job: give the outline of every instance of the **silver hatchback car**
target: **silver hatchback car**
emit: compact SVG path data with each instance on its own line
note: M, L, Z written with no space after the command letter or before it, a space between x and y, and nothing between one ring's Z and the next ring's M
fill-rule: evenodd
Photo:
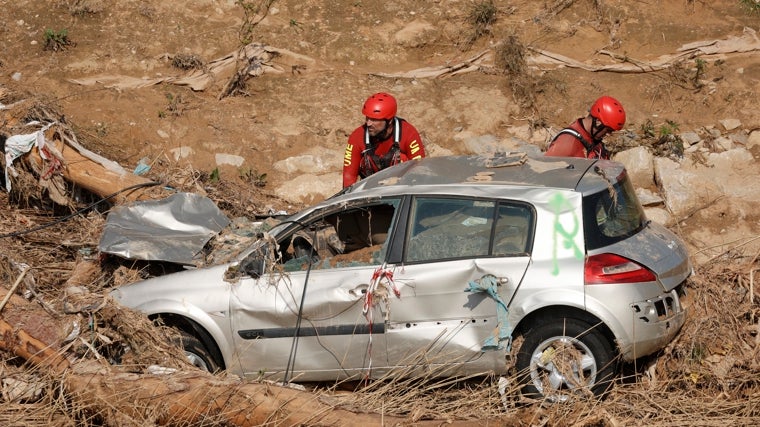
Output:
M400 164L361 181L330 198L284 220L264 233L232 263L170 274L114 288L112 295L120 302L181 330L185 351L196 364L211 371L223 369L242 376L300 382L376 378L386 375L460 375L517 373L524 395L558 401L580 393L603 393L617 375L620 361L631 361L662 349L681 330L686 314L681 298L692 268L683 242L666 228L647 220L623 165L613 161L550 157L528 158L515 152L490 156L432 157Z

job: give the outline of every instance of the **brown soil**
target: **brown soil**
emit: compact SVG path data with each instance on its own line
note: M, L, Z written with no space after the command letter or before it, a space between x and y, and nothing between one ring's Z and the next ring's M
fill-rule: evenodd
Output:
M399 114L420 129L432 155L465 152L462 135L492 135L505 140L526 124L532 131L560 127L581 116L596 97L605 93L620 99L629 115L626 129L636 133L650 121L657 129L670 120L683 132L717 125L724 118L740 119L745 130L760 128L755 98L760 79L757 51L687 58L661 71L623 72L594 71L521 61L536 56L536 49L550 51L592 66L654 61L690 43L738 36L757 27L757 17L736 0L634 1L611 0L493 1L495 22L478 28L472 12L490 3L460 0L354 1L274 0L265 19L246 21L240 4L231 0L195 0L176 2L81 0L58 1L0 0L4 18L0 24L0 91L36 98L60 112L87 148L132 170L142 158L151 164L150 178L208 194L230 215L262 215L273 210L293 211L307 203L278 198L273 189L295 177L272 167L275 162L313 150L342 150L349 133L361 123L361 104L370 93L388 90L399 98ZM620 388L601 412L573 406L548 415L545 407L521 407L509 424L594 425L691 423L688 417L662 418L663 407L677 407L669 392L690 396L681 413L703 417L705 425L758 423L758 379L757 286L750 287L752 267L757 268L757 255L726 251L725 265L704 264L693 287L699 297L695 312L681 336L659 360L651 361L644 379ZM131 77L147 80L184 74L241 48L240 34L245 22L254 23L250 40L312 58L310 67L285 67L282 71L249 78L235 96L220 96L232 77L222 76L202 92L169 83L117 90L102 82L83 86L72 81L95 76ZM92 212L89 218L78 217L53 231L2 242L2 258L33 264L39 285L53 289L67 280L75 263L96 243L103 218ZM733 227L757 234L757 205L744 208L715 207L686 219L680 227L693 230L696 249L711 245L714 235ZM2 234L47 222L49 214L3 197ZM432 78L379 77L380 73L397 73L464 62L487 50L494 55L476 70ZM217 166L216 154L240 155L245 161L241 167ZM105 282L112 284L135 279L142 273L123 268ZM65 29L68 43L45 44L47 29L60 36ZM18 274L6 266L2 280L8 287ZM177 160L172 149L188 147L194 154ZM420 400L418 409L429 418L437 415ZM189 171L177 185L177 169ZM221 180L209 178L217 167ZM442 418L457 419L451 409ZM389 410L364 403L366 409ZM733 332L724 332L719 319Z
M636 130L649 119L657 126L670 119L684 131L715 124L722 118L739 118L748 129L760 126L754 107L754 90L760 80L760 70L752 53L710 58L700 76L703 86L695 88L696 60L687 60L670 70L647 73L588 72L570 68L524 69L515 76L477 71L439 79L405 79L373 77L371 73L393 73L461 62L513 35L526 47L545 49L592 65L617 62L601 52L607 50L630 60L653 61L661 55L674 54L684 44L741 35L742 29L756 24L756 17L743 10L736 1L636 2L612 1L496 2L496 22L473 43L467 43L475 30L468 15L476 2L454 1L363 2L275 1L268 17L254 28L253 41L302 54L319 61L312 69L295 70L248 80L246 95L216 99L227 81L218 81L203 93L167 84L132 90L110 90L103 85L79 86L68 81L93 76L115 75L142 78L181 75L183 71L171 65L178 55L190 56L205 63L235 51L240 46L241 8L230 1L191 1L180 6L133 1L112 5L100 0L64 2L3 2L8 19L3 23L2 84L54 99L91 147L130 168L143 157L162 160L173 147L188 146L196 153L187 161L204 172L215 168L214 155L221 152L245 157L245 166L265 174L271 185L288 178L270 167L275 161L299 154L312 147L342 149L347 134L361 122L360 107L366 96L376 91L389 91L399 98L400 114L416 125L430 143L461 153L463 148L453 133L459 126L475 134L508 135L510 125L562 126L583 114L595 97L607 92L621 100L629 114L626 128ZM59 51L44 50L44 31L66 31L73 44ZM414 40L405 40L398 32L417 21L433 25ZM9 78L19 72L19 81Z

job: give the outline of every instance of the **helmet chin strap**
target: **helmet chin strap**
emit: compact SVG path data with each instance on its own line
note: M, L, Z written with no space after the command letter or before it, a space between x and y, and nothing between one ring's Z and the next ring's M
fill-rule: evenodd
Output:
M592 122L591 131L590 133L594 142L598 142L601 138L600 139L597 135L604 129L604 126L596 117L592 116Z

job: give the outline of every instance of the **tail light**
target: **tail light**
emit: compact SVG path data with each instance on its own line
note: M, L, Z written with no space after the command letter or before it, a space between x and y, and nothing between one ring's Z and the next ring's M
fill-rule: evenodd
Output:
M635 262L615 254L605 253L588 257L585 263L584 270L584 279L586 285L615 283L626 283L647 282L656 281L656 276L652 271Z

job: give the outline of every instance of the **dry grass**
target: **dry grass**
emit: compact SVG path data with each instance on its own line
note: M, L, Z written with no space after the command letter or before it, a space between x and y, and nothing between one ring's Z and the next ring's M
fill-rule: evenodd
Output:
M187 71L190 70L205 70L205 63L200 56L195 54L190 54L180 53L173 56L171 60L171 65L176 68Z
M500 379L489 375L447 380L445 365L429 368L416 378L402 379L404 372L396 372L346 394L333 386L318 387L314 392L335 406L378 413L402 415L411 421L434 420L455 423L483 423L487 421L502 425L588 426L646 425L651 426L747 426L760 424L760 297L757 280L760 270L757 254L744 255L738 250L728 250L700 266L688 285L689 316L683 330L665 350L626 369L626 374L604 399L582 399L569 404L551 405L519 398L515 376ZM99 304L106 288L151 274L145 264L118 262L101 264L102 270L80 285L90 292L78 298L64 297L60 290L79 265L93 255L105 217L103 212L93 211L55 223L60 216L12 198L0 191L0 229L4 234L18 232L43 224L56 224L31 233L3 237L0 246L0 279L6 289L17 279L22 263L31 266L19 293L32 297L54 316L64 316L64 302L79 308L97 305L97 309L73 311L87 332L87 340L75 341L64 349L69 358L80 361L117 361L135 372L142 372L151 364L180 368L186 366L178 350L169 344L168 332L150 324L143 316L111 304ZM120 425L151 425L156 422L149 415L138 421L111 411L120 404L129 402L130 396L108 396L114 407L74 406L61 386L66 380L35 369L9 354L2 354L0 424L11 426L74 426L113 425L113 420L121 420ZM172 163L157 163L154 172L177 188L206 193L227 212L252 216L277 201L252 185L243 194L239 185L209 182L201 173ZM412 357L435 363L435 352L426 351ZM222 425L210 417L205 425Z
M336 404L359 411L367 411L405 417L415 421L432 419L453 421L458 420L479 420L497 417L504 414L504 405L515 407L509 396L516 396L517 382L513 379L497 378L487 373L465 377L453 377L452 373L465 362L456 356L442 351L441 344L450 341L450 335L440 337L427 347L409 355L401 362L405 367L390 371L378 380L360 383L354 393L333 395L333 400ZM450 332L451 337L461 331L455 329ZM499 387L500 381L502 385L501 394Z
M505 81L516 102L523 108L527 110L534 110L538 95L542 91L541 87L543 83L531 73L526 62L527 48L516 34L512 34L505 37L494 49L494 64L497 71L505 76Z
M701 266L690 284L690 315L680 335L659 356L643 361L602 400L590 399L562 405L550 405L522 400L517 393L515 377L501 379L487 375L453 380L445 378L446 368L440 365L418 378L401 379L403 372L390 373L385 379L372 382L351 393L339 393L333 388L315 390L334 405L357 410L403 416L412 421L433 419L451 422L495 420L513 425L592 426L640 425L657 426L750 426L760 421L760 379L758 361L758 289L749 275L752 270L746 258L731 258ZM62 378L51 378L13 358L4 357L2 368L6 395L12 378L17 387L35 386L40 396L12 400L5 397L0 416L5 425L41 426L46 425L98 425L100 408L74 408L58 392ZM163 333L151 325L140 315L109 305L95 313L99 325L98 334L122 345L127 344L133 349L122 362L138 373L151 363L167 366L167 361L174 359L181 368L181 363L166 345ZM57 287L71 264L58 264L58 274L45 274L49 270L40 266L52 262L41 248L61 235L43 230L42 235L13 254L33 266L39 299L53 302L50 307L56 307ZM85 359L95 357L91 347L81 345L68 348L72 356ZM14 268L3 262L2 276L6 284L15 276ZM5 211L0 222L6 230L10 225ZM427 352L415 356L435 363ZM102 342L97 348L104 356L108 354ZM124 397L112 396L115 405ZM99 287L99 283L92 283L93 291ZM505 390L500 392L500 380Z
M499 420L510 425L593 426L645 425L650 426L751 426L760 423L760 363L757 358L760 347L760 309L758 305L758 288L750 278L750 273L760 276L757 259L733 257L701 266L689 284L689 317L681 333L664 351L625 369L633 372L625 375L603 399L583 399L567 404L552 405L523 399L518 395L516 376L501 378L486 375L456 380L442 378L444 368L434 369L417 379L399 379L398 372L347 395L339 395L340 404L354 408L388 414L404 415L414 420L434 419L450 421L471 420ZM428 359L424 353L416 357Z

